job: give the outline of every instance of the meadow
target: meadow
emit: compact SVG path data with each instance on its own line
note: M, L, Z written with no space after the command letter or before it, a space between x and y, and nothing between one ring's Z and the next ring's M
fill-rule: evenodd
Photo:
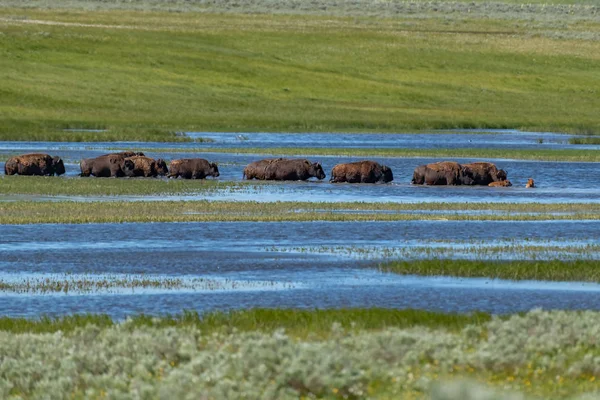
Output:
M148 318L140 317L117 323L104 316L75 316L59 319L44 318L39 321L0 319L0 349L5 361L0 365L1 395L5 398L135 398L159 399L165 396L207 398L233 398L246 397L270 399L315 398L344 399L350 398L515 399L515 393L521 392L529 398L561 399L568 398L593 398L598 395L598 358L600 354L597 341L600 314L596 312L567 312L534 310L528 313L499 318L481 314L467 316L445 315L408 310L374 310L330 311L257 310L201 316L190 312L177 317ZM502 395L482 385L501 390Z
M596 112L600 105L598 69L600 21L593 2L544 2L525 6L521 3L447 2L376 3L389 13L372 12L370 1L340 2L340 6L328 2L298 6L298 2L261 2L255 10L250 2L161 2L157 1L113 2L83 1L22 3L4 0L0 2L1 140L74 141L137 140L165 141L188 140L177 132L190 131L252 131L389 132L460 128L515 128L561 132L600 133Z

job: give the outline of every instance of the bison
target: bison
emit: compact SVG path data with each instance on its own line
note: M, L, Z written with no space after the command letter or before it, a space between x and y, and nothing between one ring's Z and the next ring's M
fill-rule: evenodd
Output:
M536 187L533 179L531 178L529 178L527 182L525 187L528 188L534 188Z
M57 156L53 157L47 154L36 153L34 154L28 154L12 157L5 162L5 175L30 175L51 176L55 175L59 176L65 173L65 169L64 164L61 158Z
M370 161L359 161L359 162L339 164L332 169L330 181L332 183L348 182L349 183L385 183L393 181L393 174L391 169L376 162Z
M462 166L466 174L473 179L475 185L487 185L493 182L503 181L507 179L507 175L505 171L497 168L495 164L487 162L474 162L476 163L463 164Z
M98 177L116 177L131 176L135 167L135 165L133 161L119 154L114 154L110 155L106 155L97 157L96 158L82 159L80 163L81 175L83 177L92 175Z
M181 177L185 179L203 179L209 176L218 177L220 174L216 163L211 163L205 159L199 158L195 158L191 159L184 159L172 160L170 164L170 171L168 175L169 178L174 178Z
M264 180L306 180L312 177L315 177L320 180L324 179L326 175L325 174L320 163L312 163L305 159L283 159L269 163L265 168L264 172L265 176Z
M158 175L164 176L168 173L168 169L165 161L161 159L155 160L151 158L143 156L132 156L125 159L132 161L134 165L134 169L128 169L124 171L127 176L134 177L155 177Z
M490 187L508 187L512 186L512 183L508 180L501 180L503 181L498 181L492 182L487 185Z
M272 163L284 160L283 158L278 158L274 159L266 159L250 163L244 169L242 178L249 180L255 179L264 180L265 178L265 173L266 167Z
M444 161L420 166L414 170L412 181L410 181L414 184L439 185L469 185L473 184L472 178L466 175L463 168L459 163L450 161Z

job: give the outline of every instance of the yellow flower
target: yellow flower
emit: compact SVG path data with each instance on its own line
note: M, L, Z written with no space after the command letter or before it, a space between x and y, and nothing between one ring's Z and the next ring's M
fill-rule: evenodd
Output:
M338 393L338 389L337 388L333 388L332 391L335 395L336 394Z

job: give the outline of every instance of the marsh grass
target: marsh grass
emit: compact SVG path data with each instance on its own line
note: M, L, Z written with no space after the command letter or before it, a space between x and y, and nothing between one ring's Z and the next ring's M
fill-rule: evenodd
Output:
M382 271L406 275L463 277L516 280L565 281L600 282L600 262L596 260L573 260L565 261L561 260L539 261L492 261L470 260L430 259L415 261L390 261L379 264L378 268Z
M57 196L108 196L131 195L180 194L199 193L221 189L228 190L236 190L248 186L248 182L222 182L210 179L202 180L167 179L124 179L102 178L65 178L30 176L0 176L0 194L15 194Z
M570 138L569 141L570 144L581 145L600 145L600 137L578 137L576 138Z
M321 203L299 202L267 202L204 201L102 201L84 202L62 201L58 202L36 201L0 202L0 224L60 223L113 223L136 222L199 222L254 221L259 222L296 221L398 221L421 220L492 221L578 220L600 220L599 204L532 204L440 203L397 204L389 203ZM471 209L490 210L491 214L457 212ZM447 212L427 214L422 210L447 210ZM533 210L537 210L536 214L527 214ZM568 213L561 212L567 209Z
M464 158L511 159L528 160L551 161L588 162L600 162L600 152L596 150L578 149L555 150L549 149L496 149L492 148L486 149L468 148L446 149L379 148L318 148L302 147L290 148L285 147L281 148L206 148L184 149L167 148L157 149L140 149L144 151L167 152L235 153L240 154L255 154L281 156L330 156L391 157ZM113 150L123 150L118 147Z
M370 131L393 132L411 130L466 128L505 128L573 132L600 132L596 111L600 108L598 71L600 25L595 14L584 6L535 6L513 5L515 13L503 10L470 14L464 6L475 8L486 3L406 2L401 6L427 8L416 16L404 10L393 18L363 17L366 1L353 12L353 16L247 14L195 12L146 11L144 2L69 2L86 6L77 10L0 7L2 92L0 140L188 140L173 135L177 131L354 132ZM111 5L126 7L141 5L142 10L89 11ZM102 128L108 131L97 133L63 132L67 128ZM162 6L174 11L190 2L162 2ZM376 2L377 7L394 9L396 2ZM453 17L440 11L449 3ZM37 3L41 8L54 5L46 1ZM309 2L291 2L287 5L297 7ZM239 4L227 3L223 6L238 9ZM271 3L264 11L272 12L276 7Z
M490 314L480 312L468 314L443 313L409 309L405 310L370 308L364 309L297 310L293 309L258 309L223 311L200 313L193 311L186 311L177 315L156 316L140 315L128 317L126 326L133 330L140 327L151 327L162 328L171 327L180 328L192 326L198 328L204 333L241 331L246 332L272 332L279 329L284 329L293 336L306 337L311 334L324 337L330 333L332 324L336 323L345 329L356 331L381 329L393 327L404 328L422 326L434 329L439 328L457 331L471 324L481 325L492 319ZM35 319L0 317L0 330L17 334L28 333L51 333L59 331L67 333L89 325L95 325L99 327L109 327L120 322L106 315L96 314L87 314L57 317L43 316Z

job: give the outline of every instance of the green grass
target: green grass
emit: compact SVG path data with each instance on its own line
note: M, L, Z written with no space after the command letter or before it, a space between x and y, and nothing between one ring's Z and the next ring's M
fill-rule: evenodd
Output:
M441 328L457 331L470 324L482 324L490 320L491 316L486 313L460 314L450 314L408 309L402 310L371 308L370 309L308 310L280 309L252 309L239 311L198 313L190 310L178 315L157 317L144 315L130 317L129 326L133 329L144 326L161 327L178 327L193 326L201 329L204 333L240 331L247 332L255 331L268 332L283 328L291 335L305 337L311 334L322 336L329 334L333 323L338 323L344 328L358 331L381 329L392 327L405 328L420 326L432 328ZM67 333L89 325L95 325L99 327L109 327L119 322L106 315L94 314L55 317L44 316L37 319L0 317L0 330L17 334L30 333L51 333L59 331Z
M25 176L1 176L0 181L0 194L10 195L15 194L58 196L107 196L130 195L174 194L199 193L214 191L218 189L235 190L248 186L251 182L222 182L210 179L202 180L162 179L125 179L103 178L70 178L66 179L53 177Z
M380 264L378 268L382 271L408 275L431 276L443 276L519 280L566 281L600 282L600 262L596 260L587 260L565 261L558 260L546 261L495 261L451 260L432 260L408 261L393 261Z
M600 143L600 138L596 137L587 137L583 138L579 137L577 138L570 138L569 141L570 144L581 145L599 145Z
M253 221L260 222L299 221L402 221L417 220L502 221L569 220L600 220L600 211L598 205L590 204L569 205L565 204L550 205L534 204L486 204L430 203L408 204L341 203L274 202L270 203L218 201L109 201L78 202L64 201L60 202L17 201L13 202L0 202L0 224L65 223L185 222ZM448 210L444 213L411 213L410 210ZM460 213L452 211L471 210L490 210L490 213Z
M551 15L526 14L524 19L500 11L473 17L458 11L448 18L430 8L425 17L415 18L404 12L392 18L303 15L227 14L183 12L58 10L0 7L0 140L179 140L172 132L189 131L321 131L325 132L398 131L457 128L499 128L600 133L597 111L600 107L598 68L600 64L600 22L588 11L578 8L547 7ZM65 128L104 128L106 133L66 133ZM53 22L49 24L30 23L39 20Z
M366 157L424 157L453 159L458 158L516 159L523 160L556 161L585 162L600 162L600 151L572 149L561 150L543 149L489 149L468 148L446 149L420 149L398 148L313 148L309 147L281 148L205 148L183 149L168 148L156 149L144 149L142 145L140 151L171 152L184 152L255 154L285 156L343 156ZM116 146L113 150L122 150Z

